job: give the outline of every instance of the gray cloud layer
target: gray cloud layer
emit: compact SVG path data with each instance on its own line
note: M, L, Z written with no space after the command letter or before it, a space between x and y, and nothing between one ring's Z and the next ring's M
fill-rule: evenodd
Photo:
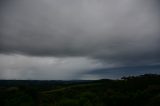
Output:
M85 73L90 71L91 70L102 68L104 67L104 65L94 60L90 60L83 57L65 58L46 57L31 57L20 55L2 55L1 53L0 58L0 79L41 79L48 80L52 79L57 80L61 79L62 80L81 79L85 79ZM94 77L91 75L86 79L93 79L90 77ZM108 66L111 67L111 66L112 65Z
M151 64L155 64L160 62L160 49L159 45L160 39L160 23L159 4L158 0L6 0L1 0L0 13L0 53L7 54L12 54L12 53L35 56L42 56L65 57L70 57L74 56L87 57L100 60L108 63L112 63L126 65Z

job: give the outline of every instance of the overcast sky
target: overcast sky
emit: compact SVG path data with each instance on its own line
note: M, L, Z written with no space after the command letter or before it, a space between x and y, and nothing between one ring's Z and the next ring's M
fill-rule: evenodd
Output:
M0 3L0 79L50 79L59 80L82 79L92 79L111 78L115 79L127 75L136 75L148 73L160 73L160 45L159 47L160 39L160 0L1 0Z

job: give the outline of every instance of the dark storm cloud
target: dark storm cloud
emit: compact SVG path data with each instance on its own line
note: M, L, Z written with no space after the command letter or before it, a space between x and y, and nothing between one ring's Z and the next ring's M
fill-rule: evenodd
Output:
M88 71L82 74L82 75L84 74L92 76L98 76L102 78L117 79L118 79L124 76L134 76L146 74L160 74L160 64L155 64L157 65L151 65L145 66L147 65L137 66L133 66L121 67L115 68L117 67L108 68L96 69Z
M87 0L5 0L1 1L0 20L0 52L4 54L20 54L38 56L68 57L76 56L87 57L100 60L109 63L116 63L124 65L152 64L160 62L160 49L159 44L160 40L159 21L159 1L155 0Z

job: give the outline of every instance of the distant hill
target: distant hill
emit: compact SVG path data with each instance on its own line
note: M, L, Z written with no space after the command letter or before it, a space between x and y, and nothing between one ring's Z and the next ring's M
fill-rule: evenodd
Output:
M13 80L1 80L0 83L0 105L3 106L160 106L160 75L150 74L145 74L147 75L143 75L135 77L131 76L132 77L124 77L120 80L111 80L105 79L93 81L41 81Z

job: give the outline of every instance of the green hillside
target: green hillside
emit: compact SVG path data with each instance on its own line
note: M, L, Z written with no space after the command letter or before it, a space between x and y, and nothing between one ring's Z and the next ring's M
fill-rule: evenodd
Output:
M144 75L136 77L130 77L124 78L121 80L102 80L90 81L71 83L63 83L59 82L58 84L54 85L50 84L49 86L45 86L44 87L45 83L37 85L32 84L32 86L23 84L11 85L1 85L0 88L0 100L1 106L160 106L160 76L158 75L153 75L149 74L151 75Z

